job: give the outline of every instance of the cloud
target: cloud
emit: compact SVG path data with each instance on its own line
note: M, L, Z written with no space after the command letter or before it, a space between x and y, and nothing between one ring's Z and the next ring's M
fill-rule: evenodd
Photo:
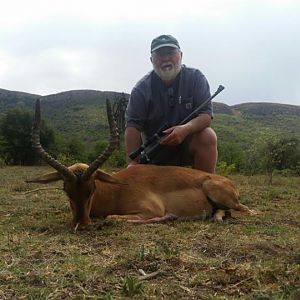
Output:
M129 92L134 85L145 73L151 69L149 48L152 38L163 33L170 33L178 38L184 53L184 63L198 68L206 75L213 91L220 83L227 87L219 98L226 103L232 104L249 101L264 101L300 104L299 72L300 54L300 4L296 1L259 1L217 0L211 1L187 0L179 5L172 1L160 1L154 0L146 4L140 1L112 1L105 3L101 1L86 1L83 6L81 1L22 1L11 0L2 6L2 16L0 20L0 87L13 90L19 90L43 95L73 89L87 89L110 90Z

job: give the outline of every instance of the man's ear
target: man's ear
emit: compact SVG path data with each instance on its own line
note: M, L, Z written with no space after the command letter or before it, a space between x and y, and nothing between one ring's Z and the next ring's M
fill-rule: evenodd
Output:
M151 63L153 63L153 60L151 55L150 58Z
M24 182L29 183L40 183L44 184L60 180L64 180L63 179L62 175L58 172L55 171L55 172L48 173L34 179L27 180Z

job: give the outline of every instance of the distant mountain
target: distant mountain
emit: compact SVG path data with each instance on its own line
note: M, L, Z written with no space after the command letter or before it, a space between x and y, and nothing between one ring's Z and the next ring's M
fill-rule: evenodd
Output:
M44 96L37 95L0 89L0 117L7 111L12 108L19 107L25 108L33 112L36 99L41 98L41 103L42 117L55 131L68 138L72 136L82 139L87 142L97 139L107 138L107 125L105 109L105 102L107 98L113 102L121 96L121 93L107 91L85 90L75 90Z
M223 103L217 102L213 102L213 110L214 114L226 114L233 115L235 113L234 109L230 106Z
M23 107L28 109L33 112L35 99L41 98L42 117L55 131L67 138L74 137L80 138L89 145L92 142L107 138L108 128L105 112L105 101L107 98L113 101L120 98L121 93L109 91L85 90L75 90L44 96L0 89L0 118L8 110L15 107ZM286 136L297 136L300 140L300 106L270 103L245 103L231 106L218 102L213 102L214 112L215 117L213 122L213 126L221 139L243 142L243 140L245 145L255 138L263 130L267 128L273 131L276 131ZM125 93L125 96L128 100L129 95Z
M300 106L283 104L272 103L256 102L258 103L253 102L255 103L244 103L232 106L231 108L237 111L244 113L255 115L264 116L278 114L289 115L293 115L300 116Z
M43 105L45 110L47 110L49 106L54 109L58 105L63 106L67 105L67 107L72 109L75 106L103 104L106 98L113 100L117 99L121 93L110 91L86 90L73 90L44 96L22 92L0 89L0 114L5 113L8 109L19 106L26 107L33 109L34 101L39 98L43 101L45 101ZM268 115L276 113L290 115L300 115L300 106L274 103L258 102L244 103L231 106L218 102L213 102L214 110L214 114L227 114L231 115L237 112L256 115ZM125 94L127 98L130 95Z
M38 98L42 96L21 92L11 91L3 89L0 89L0 114L1 114L7 111L8 109L13 108L18 106L27 107L31 107L33 102Z
M103 104L106 98L113 100L115 100L121 93L107 91L87 90L73 90L45 96L38 95L26 93L15 91L11 91L3 89L0 89L0 112L4 113L11 108L18 107L25 107L33 109L34 104L36 99L40 98L43 102L43 105L47 110L49 106L54 109L57 106L67 106L71 108L77 105L84 105Z

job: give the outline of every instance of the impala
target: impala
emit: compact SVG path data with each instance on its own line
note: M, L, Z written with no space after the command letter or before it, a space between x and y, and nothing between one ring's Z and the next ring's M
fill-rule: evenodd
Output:
M32 140L33 146L40 157L57 171L45 174L37 178L29 180L26 182L47 183L62 180L64 190L68 196L73 217L73 225L77 228L87 226L90 222L90 217L107 217L115 219L122 219L134 223L142 223L159 222L178 219L202 219L208 217L221 222L227 210L236 211L242 214L255 214L255 212L239 202L239 193L232 181L225 177L188 168L170 166L138 165L123 169L116 173L111 175L102 171L98 168L106 161L117 146L119 139L116 126L112 114L110 103L107 101L107 113L110 130L110 141L108 146L98 158L89 165L81 163L77 163L69 167L57 161L43 149L40 143L40 125L41 121L40 110L40 101L36 100L35 119L32 131Z

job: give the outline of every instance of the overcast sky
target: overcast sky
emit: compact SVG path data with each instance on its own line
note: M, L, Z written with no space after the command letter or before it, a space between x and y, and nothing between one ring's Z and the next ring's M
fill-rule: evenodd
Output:
M183 53L183 61L186 65L200 69L206 75L213 93L221 83L226 88L218 97L217 101L231 105L246 102L273 102L300 105L300 0L185 0L181 1L157 0L144 1L140 0L109 1L91 0L36 0L0 0L1 15L0 20L0 88L37 94L46 95L76 89L92 89L106 91L130 92L135 83L152 68L149 58L151 40L161 34L172 34L179 40Z

